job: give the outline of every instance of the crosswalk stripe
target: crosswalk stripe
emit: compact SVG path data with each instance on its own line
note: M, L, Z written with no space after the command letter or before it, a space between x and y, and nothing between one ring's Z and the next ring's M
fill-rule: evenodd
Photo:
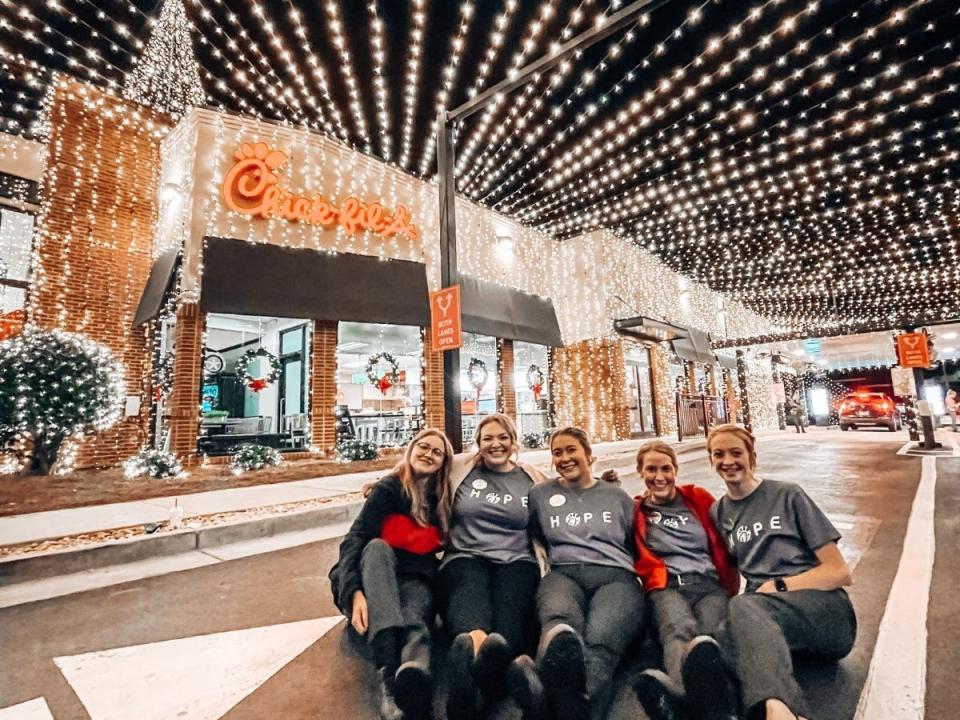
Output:
M922 457L921 478L912 507L897 573L887 600L867 678L858 704L855 720L920 720L924 718L927 641L927 616L935 550L934 517L936 477L936 457Z

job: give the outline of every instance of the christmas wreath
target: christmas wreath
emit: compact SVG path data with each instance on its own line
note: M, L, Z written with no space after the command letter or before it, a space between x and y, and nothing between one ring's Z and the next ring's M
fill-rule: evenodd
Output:
M366 368L366 374L371 383L380 390L383 395L390 387L398 384L400 380L399 365L397 359L391 354L386 352L382 352L369 356ZM382 359L390 365L390 370L381 376L377 376L377 366Z
M259 348L249 350L242 354L238 360L237 367L237 377L245 386L250 388L253 392L258 393L266 388L278 379L280 370L280 363L276 356L260 346ZM259 358L265 358L271 368L265 377L252 377L248 370L250 363Z
M489 372L484 362L478 358L471 358L467 370L468 379L471 385L475 388L477 395L477 403L479 403L480 395L488 380L489 376Z
M527 370L526 379L528 388L533 392L535 401L538 401L543 389L545 381L545 376L542 370L535 364L531 364Z

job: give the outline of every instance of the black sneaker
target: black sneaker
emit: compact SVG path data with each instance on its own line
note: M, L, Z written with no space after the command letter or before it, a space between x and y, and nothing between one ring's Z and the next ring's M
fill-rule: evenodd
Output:
M682 663L682 675L687 702L694 711L711 720L722 720L738 718L738 706L737 693L723 658L720 646L711 636L699 636L688 644Z
M633 684L633 688L643 708L651 720L691 720L683 695L682 689L664 672L654 669L643 670Z
M577 632L569 625L561 624L552 628L542 637L537 665L538 674L544 687L551 711L551 718L558 720L586 720L589 716L589 708L586 695L586 681L583 643Z
M396 674L394 684L394 695L396 703L407 720L423 719L431 717L432 706L432 679L429 668L419 661L409 661L401 665Z
M382 668L378 670L378 710L379 720L403 720L403 713L397 705L394 695L393 690L394 677L389 671Z
M506 683L510 696L521 710L523 720L547 720L549 716L544 688L533 661L529 656L523 655L513 660L509 665L506 672Z
M477 652L472 665L472 673L477 686L486 700L495 701L503 699L507 693L505 682L505 673L513 657L513 653L505 638L497 633L493 633L487 636Z
M473 720L476 716L476 695L477 687L472 673L475 659L473 641L472 637L465 632L455 637L447 654L448 691L446 705L447 720Z

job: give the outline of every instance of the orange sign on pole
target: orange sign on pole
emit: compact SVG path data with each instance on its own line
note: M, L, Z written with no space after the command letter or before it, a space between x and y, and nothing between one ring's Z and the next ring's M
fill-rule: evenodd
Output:
M897 351L900 367L907 368L927 368L931 365L928 344L928 336L924 333L904 333L897 336Z
M432 342L434 351L444 351L456 349L462 347L460 288L458 284L431 293L431 300Z

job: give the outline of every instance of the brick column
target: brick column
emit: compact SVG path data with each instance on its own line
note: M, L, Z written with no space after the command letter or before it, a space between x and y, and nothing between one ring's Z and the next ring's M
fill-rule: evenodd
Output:
M338 339L338 322L314 320L313 326L311 350L310 400L311 444L327 454L333 454L336 445L337 365L336 350Z
M198 304L183 304L176 309L175 348L172 389L167 405L169 418L170 448L186 465L194 464L198 461L197 442L201 409L200 398L202 378L202 340L205 318L199 311Z
M509 416L516 422L517 418L516 389L514 376L515 370L514 344L512 340L498 339L498 386L497 406L499 411Z
M443 380L444 376L442 353L433 351L431 333L429 328L422 332L423 358L423 370L422 387L425 410L425 426L442 430L445 426L445 412Z
M649 353L652 372L655 419L658 434L664 436L676 433L677 429L676 400L675 389L672 385L670 378L666 353L660 346L652 346Z
M61 79L55 84L50 111L50 135L45 172L43 204L37 222L34 265L31 272L28 320L40 327L78 333L106 346L123 366L124 394L139 396L142 410L138 416L124 417L111 428L81 440L76 457L76 467L110 466L135 453L148 435L150 352L143 328L133 328L133 317L150 270L160 169L159 140L151 131L169 125L166 117L72 79Z
M596 442L629 438L629 411L626 393L626 371L621 341L602 338L582 341L556 350L553 367L552 390L555 402L557 426L574 425L584 428Z

